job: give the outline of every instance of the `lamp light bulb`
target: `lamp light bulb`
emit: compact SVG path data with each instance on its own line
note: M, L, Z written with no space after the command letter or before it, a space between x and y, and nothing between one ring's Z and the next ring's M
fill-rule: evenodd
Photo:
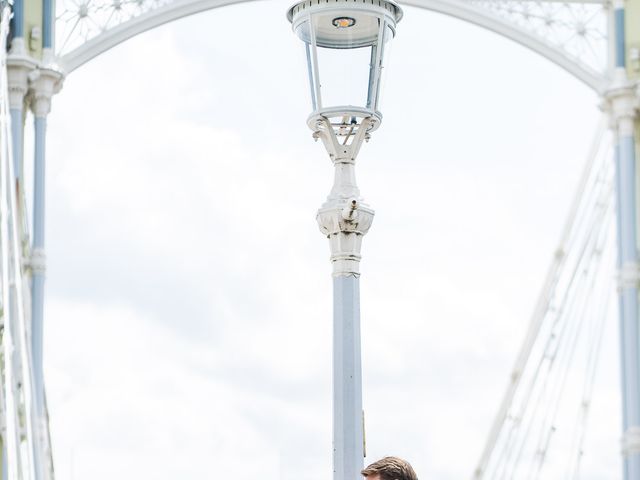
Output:
M348 17L338 17L333 19L332 24L337 28L347 28L351 27L355 25L356 21L354 18Z

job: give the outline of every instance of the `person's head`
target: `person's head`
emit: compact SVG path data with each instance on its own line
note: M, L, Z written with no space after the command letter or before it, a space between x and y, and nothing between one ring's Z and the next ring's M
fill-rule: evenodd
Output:
M385 457L373 463L360 472L368 480L418 480L416 473L408 462L399 458L388 456L390 457Z

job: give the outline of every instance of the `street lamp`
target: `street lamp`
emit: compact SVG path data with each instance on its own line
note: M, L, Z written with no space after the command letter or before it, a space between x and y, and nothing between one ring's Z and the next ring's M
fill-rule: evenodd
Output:
M317 219L321 232L329 238L333 274L333 480L357 480L363 467L364 449L364 417L362 409L362 389L359 290L359 267L362 237L368 232L375 212L362 201L355 177L355 160L362 144L381 123L382 116L379 110L384 61L388 54L389 44L395 35L396 25L403 13L396 3L386 0L306 0L291 6L287 16L296 34L303 42L305 47L313 111L307 120L315 139L322 139L335 168L334 184L326 201L318 211Z

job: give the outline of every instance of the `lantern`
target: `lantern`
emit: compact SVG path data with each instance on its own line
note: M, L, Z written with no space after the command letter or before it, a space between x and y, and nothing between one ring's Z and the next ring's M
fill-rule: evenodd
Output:
M403 15L399 5L387 0L306 0L293 6L288 13L294 32L303 42L305 46L313 112L309 118L309 126L316 131L324 119L332 119L348 131L351 125L357 125L369 118L367 130L375 130L383 117L380 112L380 95L385 62L391 41L395 35L396 25Z

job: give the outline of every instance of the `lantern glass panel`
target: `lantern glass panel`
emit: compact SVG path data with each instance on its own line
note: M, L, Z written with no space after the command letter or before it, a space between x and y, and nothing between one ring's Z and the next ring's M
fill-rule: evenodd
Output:
M384 52L377 48L380 42L385 47L393 37L393 29L386 22L381 29L382 18L377 16L356 11L335 11L312 13L308 19L299 23L296 29L296 34L305 44L312 101L314 111L333 107L353 106L377 111ZM383 41L379 42L379 37L383 34Z
M375 94L369 93L367 107L375 111L380 111L380 103L381 95L386 80L390 57L391 46L393 42L390 41L394 38L394 32L390 25L386 24L384 30L383 49L381 52L380 60L378 80ZM375 99L375 104L373 104L373 99ZM374 63L372 59L372 66Z
M320 85L322 104L322 108L346 105L365 107L367 100L367 88L370 70L369 65L371 58L372 46L354 48L352 49L340 49L319 47L317 51L320 76Z

